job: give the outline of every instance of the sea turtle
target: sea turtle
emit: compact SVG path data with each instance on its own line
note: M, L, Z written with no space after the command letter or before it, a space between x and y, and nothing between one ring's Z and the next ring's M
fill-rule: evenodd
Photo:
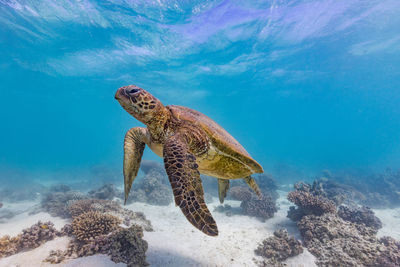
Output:
M186 107L172 105L164 106L159 100L143 89L134 85L130 85L119 88L114 96L123 108L136 119L145 124L148 128L138 127L132 128L126 133L124 141L124 157L123 164L125 199L126 203L132 184L138 172L145 145L149 146L152 151L164 159L164 165L172 187L176 205L180 207L189 222L206 234L212 236L218 235L218 228L204 201L204 194L200 177L200 173L218 178L218 187L220 202L222 203L229 187L229 179L236 179L243 178L248 185L261 197L260 191L255 181L250 175L256 173L263 173L263 169L231 135L215 122L204 114Z

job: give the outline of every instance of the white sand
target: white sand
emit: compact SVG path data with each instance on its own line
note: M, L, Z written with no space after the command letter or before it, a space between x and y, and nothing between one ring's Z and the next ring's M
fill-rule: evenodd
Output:
M396 240L400 240L400 208L395 208L397 209L374 209L375 214L382 222L382 226L383 226L378 232L378 237L387 236L389 236L395 238Z
M285 217L290 203L285 199L283 191L277 203L281 208L272 219L262 222L255 218L239 215L226 216L224 213L214 212L214 208L219 205L217 199L212 203L208 205L219 227L219 237L208 237L193 227L185 218L178 207L174 205L166 206L154 206L143 203L135 203L126 207L135 211L142 211L153 224L155 232L145 232L144 238L149 242L149 248L147 252L147 261L153 266L256 266L254 260L262 261L261 257L255 256L254 251L262 240L272 235L274 230L281 228L287 228L289 232L299 238L300 236L294 223ZM63 237L53 240L33 250L8 257L0 260L0 266L18 266L22 267L49 266L49 264L41 262L49 255L51 249L63 249L67 247L68 238ZM46 213L40 213L29 217L25 213L13 218L8 222L0 225L0 232L14 235L18 233L24 228L28 227L40 220L44 221L51 220L59 230L67 221L52 217ZM88 257L71 260L61 264L51 266L80 266L90 267L125 266L121 264L115 264L107 257L103 255L97 255ZM314 262L315 258L306 249L303 254L287 260L288 266L316 266ZM226 201L230 206L238 208L240 201Z
M6 235L14 236L20 234L23 229L28 228L34 224L36 224L39 220L43 222L51 221L56 229L59 230L66 224L68 223L68 220L58 217L54 217L49 214L50 213L42 212L33 215L29 215L28 212L24 212L0 224L0 236Z

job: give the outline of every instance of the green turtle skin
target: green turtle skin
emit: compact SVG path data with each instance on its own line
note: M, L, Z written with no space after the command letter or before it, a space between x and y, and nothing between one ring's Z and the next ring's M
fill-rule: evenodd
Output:
M119 88L114 96L126 111L148 127L138 127L130 129L126 134L124 142L124 168L125 202L129 194L133 182L137 175L144 149L146 145L156 154L164 159L164 165L173 190L176 205L180 207L189 222L206 234L212 236L218 235L218 228L204 201L204 194L200 177L200 173L218 178L218 185L220 200L222 204L229 188L229 179L242 179L261 197L260 190L251 175L255 173L263 173L263 168L249 154L230 134L214 121L202 113L186 107L172 105L164 106L159 100L143 89L134 85L130 85Z

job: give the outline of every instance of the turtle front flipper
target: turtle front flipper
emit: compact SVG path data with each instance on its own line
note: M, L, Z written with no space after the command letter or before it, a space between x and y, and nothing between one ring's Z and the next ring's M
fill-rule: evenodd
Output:
M204 201L204 194L195 156L190 151L187 141L189 138L183 133L178 133L166 139L163 152L165 168L169 178L173 191L176 205L178 205L190 223L204 233L211 236L218 236L218 231L217 226L213 218Z
M124 159L123 163L124 185L125 199L124 203L126 204L133 182L137 175L145 146L145 142L147 133L145 128L139 127L135 127L137 128L132 128L126 133L124 141Z
M220 179L219 177L218 181L218 185L219 199L221 204L223 203L228 191L229 187L229 180L227 179Z

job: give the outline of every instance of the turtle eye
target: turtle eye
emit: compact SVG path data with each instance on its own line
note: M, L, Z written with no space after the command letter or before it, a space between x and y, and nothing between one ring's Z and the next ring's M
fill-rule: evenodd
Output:
M137 89L133 88L135 89L126 90L127 93L132 94L136 93L140 91L141 90Z

